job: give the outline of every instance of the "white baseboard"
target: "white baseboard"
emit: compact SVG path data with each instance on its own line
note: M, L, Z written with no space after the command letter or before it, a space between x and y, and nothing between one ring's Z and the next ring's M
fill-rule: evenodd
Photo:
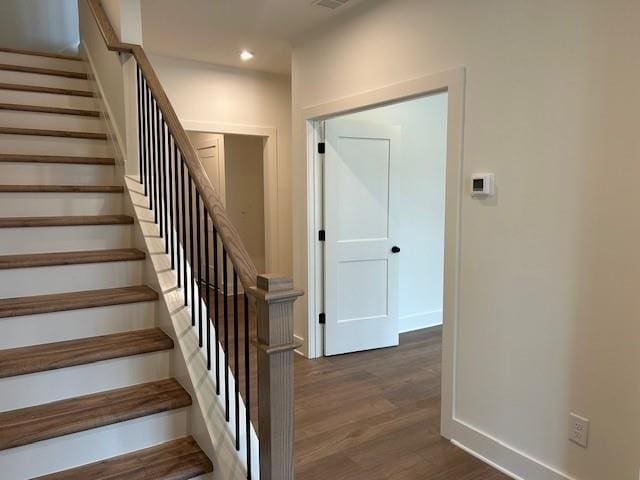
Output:
M294 350L297 354L307 358L307 356L304 352L306 345L305 339L299 336L294 334L294 341L302 345L300 348Z
M452 422L452 435L451 442L455 445L507 475L516 480L577 480L576 478L562 472L542 462L523 452L516 449L463 421L454 418Z
M400 330L399 333L404 333L431 327L441 325L443 321L443 309L435 310L434 311L422 312L414 314L402 316L399 317Z

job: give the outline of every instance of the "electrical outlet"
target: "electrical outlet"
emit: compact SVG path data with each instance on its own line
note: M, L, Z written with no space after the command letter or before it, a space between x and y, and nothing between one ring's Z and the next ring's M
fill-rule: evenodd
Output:
M589 428L590 420L586 418L580 416L574 413L570 413L569 424L569 439L573 442L587 449L588 442Z

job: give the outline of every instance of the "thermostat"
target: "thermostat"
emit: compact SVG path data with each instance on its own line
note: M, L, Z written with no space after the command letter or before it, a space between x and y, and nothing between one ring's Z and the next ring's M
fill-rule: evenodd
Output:
M479 173L477 174L472 174L471 179L471 195L475 197L481 197L490 196L494 195L495 191L495 177L493 173Z

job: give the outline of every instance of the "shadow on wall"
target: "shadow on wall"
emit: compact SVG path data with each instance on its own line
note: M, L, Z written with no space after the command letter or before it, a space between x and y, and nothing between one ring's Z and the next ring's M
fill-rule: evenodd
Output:
M0 46L37 50L51 51L59 53L77 53L79 44L78 7L77 0L3 0L0 4Z

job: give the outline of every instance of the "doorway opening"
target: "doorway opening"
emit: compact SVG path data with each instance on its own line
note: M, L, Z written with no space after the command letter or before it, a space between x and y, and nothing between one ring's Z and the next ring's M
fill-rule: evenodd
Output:
M232 223L236 227L246 249L259 272L267 272L268 251L267 246L267 203L265 199L265 138L261 136L241 134L188 131L188 135L196 151L206 173L219 196Z
M432 420L440 419L439 435L451 439L461 424L455 413L455 396L460 254L460 219L463 190L462 169L465 68L456 68L307 107L302 113L307 123L307 330L302 331L306 357L316 358L341 351L366 350L377 341L380 345L400 343L400 347L371 350L346 356L345 362L353 356L363 360L383 352L380 368L384 369L384 362L399 363L398 377L403 371L404 339L416 335L434 333L426 342L439 346L428 355L436 376L438 413ZM392 162L396 150L411 150L402 146L395 149L390 145L409 144L412 136L423 142L429 135L429 120L424 119L405 125L409 117L399 115L380 123L380 115L393 109L419 105L421 101L432 104L434 110L432 134L437 134L440 153L444 148L444 165L437 159L432 172L411 169L398 181ZM405 224L409 237L393 237L394 218L390 217L394 195L402 201L427 192L440 200L424 198L410 203L405 207L414 217ZM427 249L429 239L438 239L432 246L438 253L400 281L399 261L402 255L420 246ZM369 318L376 327L383 324L374 335L361 328L366 343L359 339L335 342L335 352L326 343L331 320L347 333L351 326L365 325ZM328 246L326 240L332 238L328 228L341 229L341 223L356 224L343 239L333 233L333 246ZM364 216L357 214L359 205L370 205ZM422 191L437 178L439 183L430 192ZM344 201L337 192L345 192L356 200ZM331 319L326 317L332 303L337 314ZM341 360L345 355L325 357L332 362ZM344 272L338 272L338 261L345 260ZM440 302L427 303L427 289L432 300L440 297ZM367 159L378 165L377 169L367 168ZM438 322L442 324L429 329L418 329ZM426 282L425 271L430 272L432 283ZM340 287L340 283L351 282L350 289ZM333 218L327 217L327 211L334 206ZM401 294L405 296L404 307L400 305ZM424 211L431 204L431 215ZM325 241L320 241L323 228ZM371 288L377 295L369 295Z
M447 92L435 94L323 119L320 125L324 154L319 157L321 173L322 261L321 295L324 307L323 355L333 355L399 345L400 334L442 325L443 307L444 229L445 207L445 175L447 151Z

